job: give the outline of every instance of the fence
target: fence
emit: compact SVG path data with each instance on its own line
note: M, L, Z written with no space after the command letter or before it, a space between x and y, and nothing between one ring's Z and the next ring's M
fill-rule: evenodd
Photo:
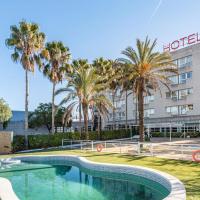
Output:
M116 140L102 141L80 140L62 140L62 147L68 149L75 149L83 151L89 151L96 152L98 151L106 153L116 153L133 155L148 156L154 156L167 158L178 159L187 160L191 160L192 158L192 151L200 149L200 144L185 144L163 143L149 143L151 142L146 143L136 142L131 140L125 139L127 140Z

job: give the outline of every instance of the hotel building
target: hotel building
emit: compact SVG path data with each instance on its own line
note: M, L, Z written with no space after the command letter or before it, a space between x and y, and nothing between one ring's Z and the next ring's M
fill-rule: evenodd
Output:
M188 130L185 131L191 131L191 127L194 130L199 130L200 118L200 43L197 43L172 52L171 51L171 55L174 61L178 68L179 74L168 77L171 80L170 91L165 87L162 87L161 91L154 92L151 96L146 96L144 99L144 107L145 125L157 131L162 131L172 125L173 131L179 131L184 128ZM119 128L125 127L125 114L126 110L125 97L125 93L121 96L119 91L118 91L115 98L115 105L116 109L115 120L116 126ZM127 114L128 118L128 127L135 126L136 122L136 109L134 97L131 93L127 100L128 110ZM113 117L111 112L108 119L105 123L105 128L111 128L113 123ZM112 98L111 94L109 98Z

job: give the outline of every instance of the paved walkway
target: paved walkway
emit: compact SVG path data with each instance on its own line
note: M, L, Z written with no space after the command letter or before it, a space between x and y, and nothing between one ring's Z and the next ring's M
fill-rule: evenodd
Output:
M164 143L179 144L199 144L200 146L200 138L185 139L183 138L172 138L171 143L169 138L157 137L153 137L155 138L151 138L151 142L154 143Z
M195 150L200 149L200 138L188 139L172 138L172 140L170 143L169 138L152 138L151 141L143 144L140 150L138 150L138 145L137 143L133 144L126 144L126 142L130 142L132 140L123 140L120 145L114 141L107 144L107 147L102 150L104 152L109 152L122 153L136 155L153 156L157 157L173 159L184 160L192 160L192 152Z

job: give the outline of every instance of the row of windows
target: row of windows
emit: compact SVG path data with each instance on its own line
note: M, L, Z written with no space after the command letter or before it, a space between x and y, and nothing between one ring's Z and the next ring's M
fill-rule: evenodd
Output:
M187 104L189 105L184 105L172 106L166 107L166 112L173 115L181 115L185 114L189 111L193 110L193 105L191 104Z
M189 105L184 105L172 106L166 107L166 112L173 115L183 115L188 113L186 112L193 110L193 104L187 104ZM155 109L153 108L148 109L144 110L144 117L149 117L154 114L155 114Z
M192 78L192 72L191 71L189 72L181 73L181 74L174 76L169 77L169 79L172 83L173 84L182 84L186 83L187 80Z
M187 67L192 65L192 57L190 54L189 56L183 57L176 60L174 60L174 62L178 67L179 68Z
M168 99L170 98L174 100L180 100L184 99L189 95L193 93L193 89L192 88L189 88L180 90L166 92L166 98Z
M183 115L188 113L186 112L193 110L193 104L186 104L188 105L184 105L170 106L166 107L166 111L168 114L175 115ZM153 108L149 108L151 109L145 109L144 112L144 117L149 117L155 114L155 109ZM120 119L125 117L125 113L124 111L122 112L116 112L115 115L115 120ZM111 113L110 116L111 119L113 117Z

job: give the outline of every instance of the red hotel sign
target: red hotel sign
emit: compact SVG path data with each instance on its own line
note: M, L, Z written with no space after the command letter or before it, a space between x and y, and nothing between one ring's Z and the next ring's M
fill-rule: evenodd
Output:
M164 45L163 48L164 51L174 51L182 47L184 47L192 44L199 43L200 41L200 35L198 33L194 33L188 36L184 37L183 37L178 40L172 41L174 42L167 44L169 45Z

